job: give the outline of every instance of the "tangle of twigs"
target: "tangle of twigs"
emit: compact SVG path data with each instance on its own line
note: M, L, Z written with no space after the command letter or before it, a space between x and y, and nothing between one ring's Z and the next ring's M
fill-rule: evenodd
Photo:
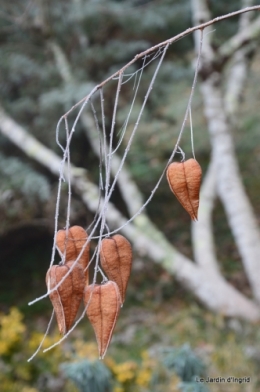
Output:
M89 242L93 239L97 240L96 248L87 268L95 259L94 277L93 281L96 282L98 271L106 281L106 277L99 268L99 256L102 238L116 233L138 216L152 199L162 180L169 164L178 151L182 151L179 145L188 117L190 118L192 153L195 159L192 122L191 105L199 71L203 40L203 33L205 28L215 23L246 12L260 10L260 5L250 7L218 17L200 25L192 27L177 35L148 49L137 55L127 64L108 78L99 84L85 97L77 103L66 113L62 116L57 125L56 132L56 141L63 154L60 166L60 173L58 186L55 219L54 239L51 256L50 267L53 266L56 249L55 239L57 234L61 195L62 182L68 182L68 195L66 219L66 234L70 226L71 199L70 158L70 149L71 141L81 115L89 104L99 138L100 148L99 179L99 196L98 209L92 223L88 227L88 236L84 246L71 267L72 270L78 262ZM169 46L175 42L198 30L201 32L201 36L192 86L182 124L175 145L162 173L148 198L140 209L122 226L110 231L106 221L106 214L111 196L114 190L119 176L126 159L141 120L145 106L155 84L155 81ZM118 170L112 178L111 167L113 156L121 145L129 123L144 71L151 62L158 62L148 87L134 125L124 151ZM116 142L115 130L121 87L134 78L133 95L128 113L119 134L119 141ZM106 128L105 113L104 87L109 81L117 80L117 84L109 138ZM35 299L28 304L31 305L47 296L58 288L70 274L70 269L56 286L40 297ZM64 340L78 324L84 316L87 308L87 304L82 314L66 334L60 340L50 347L43 351L47 351ZM129 67L142 58L142 67L131 74L125 72ZM60 143L59 138L60 129L63 122L66 134L66 143L65 147ZM69 129L68 116L78 108L78 112L71 128ZM95 95L99 90L100 122L95 106L98 100ZM39 347L29 360L33 359L42 346L43 340ZM50 328L50 322L46 332L44 339ZM64 253L62 260L63 264L66 256Z

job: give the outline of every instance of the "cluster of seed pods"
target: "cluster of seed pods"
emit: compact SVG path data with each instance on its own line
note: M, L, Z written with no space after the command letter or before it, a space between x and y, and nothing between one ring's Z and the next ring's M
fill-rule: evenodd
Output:
M53 305L57 320L60 333L64 335L70 330L76 317L80 304L83 298L87 316L95 332L100 358L104 358L113 333L120 309L124 301L132 264L132 247L126 238L118 234L102 240L100 250L100 263L103 271L109 280L102 284L89 284L89 275L90 245L87 241L86 231L81 226L74 226L67 230L58 231L56 237L56 247L62 259L62 264L51 266L47 272L46 279L50 299ZM197 220L199 203L199 195L202 171L198 162L194 158L180 163L175 162L170 164L167 169L167 178L170 188L184 208L190 215L192 220Z
M116 235L110 238L104 238L101 243L100 258L102 268L109 280L103 284L89 284L89 261L90 245L87 241L87 235L85 230L79 226L73 226L68 231L64 230L57 231L56 242L56 246L64 264L51 266L46 274L46 284L50 292L49 296L54 308L60 333L65 335L72 326L76 317L81 301L84 301L87 316L93 327L98 345L99 353L100 358L104 358L114 330L119 313L120 308L124 301L132 264L132 251L131 246L127 239L120 235Z

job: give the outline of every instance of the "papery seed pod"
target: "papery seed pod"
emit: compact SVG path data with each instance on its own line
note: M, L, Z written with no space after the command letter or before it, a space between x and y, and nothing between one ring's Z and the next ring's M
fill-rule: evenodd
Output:
M113 332L119 313L121 301L117 283L109 281L103 285L93 284L86 286L84 294L84 302L86 307L86 314L93 327L98 345L99 355L102 360L105 355L112 336Z
M131 270L132 262L132 251L131 246L129 242L126 238L121 235L117 234L110 238L106 238L102 240L101 244L100 255L101 264L102 268L110 280L111 280L117 283L121 297L122 304L124 302L126 290Z
M72 226L68 231L68 236L66 236L66 230L58 230L56 237L56 246L61 256L61 258L66 251L65 258L65 263L72 260L76 260L87 240L88 236L86 232L82 227L78 226ZM90 244L87 244L79 260L79 263L85 271L85 278L88 284L88 273L89 275L88 269L86 270L84 269L88 266L89 260L89 256Z
M83 295L85 284L85 279L83 270L81 266L76 264L62 284L55 290L49 294L50 299L53 305L57 320L60 333L64 335L71 327L77 314ZM54 265L47 270L46 278L46 282L48 290L49 291L55 287L70 270L74 262L70 261L64 265Z
M202 172L201 168L198 162L194 159L190 159L186 161L178 163L176 162L170 164L167 169L167 179L170 187L175 196L190 215L192 220L197 220L198 209L199 205L199 197L200 187Z

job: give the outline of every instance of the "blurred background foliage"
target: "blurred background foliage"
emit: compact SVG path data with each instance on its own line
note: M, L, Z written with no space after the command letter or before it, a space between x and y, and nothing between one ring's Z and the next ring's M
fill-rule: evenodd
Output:
M254 346L254 340L260 334L255 326L244 326L237 322L232 325L219 316L213 315L194 304L179 311L176 320L160 306L159 312L146 311L144 315L142 308L135 308L128 317L139 317L139 325L130 331L132 324L125 325L125 318L120 320L114 340L103 362L99 360L96 344L89 338L90 332L89 326L76 330L68 340L46 353L39 352L31 362L26 361L36 349L43 338L43 333L35 330L43 328L43 319L38 322L38 329L25 324L22 313L15 307L11 308L8 314L0 314L0 380L2 390L6 392L43 392L47 391L58 392L144 392L153 391L186 392L257 391L259 364L259 355ZM198 383L195 379L203 377L221 377L250 377L252 382L244 384L235 383L230 385L218 383ZM45 341L42 348L47 348L60 338L56 327ZM163 332L163 337L158 335ZM185 343L189 339L189 344Z
M104 363L97 362L93 333L85 324L73 333L73 337L51 352L39 355L30 364L26 362L42 338L51 307L47 300L29 308L26 303L45 291L45 274L48 267L51 252L57 184L56 178L39 165L26 157L4 137L0 135L0 310L0 382L4 392L89 391L81 386L81 381L91 376L96 389L91 392L202 391L226 391L225 386L213 384L206 387L194 383L193 376L205 372L209 376L251 376L251 385L230 385L228 391L255 391L259 385L260 349L258 328L236 320L225 320L202 309L164 270L143 259L135 260L126 303L121 313L114 339ZM94 85L109 76L140 52L192 26L189 0L57 0L20 0L14 3L0 0L0 100L8 114L48 147L60 154L55 138L56 124L61 115L92 89ZM191 64L194 57L192 35L171 46L162 66L129 155L128 165L134 178L145 197L149 195L166 162L178 133L189 94L193 71ZM244 182L260 223L259 180L259 111L260 81L258 56L252 65L237 128L233 132ZM174 202L165 180L147 209L151 218L180 251L192 258L189 216ZM214 216L218 255L223 273L241 292L248 293L248 284L221 208L217 203ZM210 148L200 95L197 88L193 104L193 116L196 154L203 168L207 166ZM80 123L72 145L71 158L73 163L88 170L90 177L97 178L99 162L92 150ZM69 63L74 80L65 83L57 66L51 48L53 41L61 47ZM93 217L77 196L73 195L70 223L87 226ZM215 26L215 45L221 44L237 30L237 17ZM213 16L218 16L240 8L240 1L209 0ZM131 88L124 90L119 104L118 129L122 126L126 115L125 106L132 97ZM138 110L155 66L153 63L146 69L134 111ZM105 88L107 125L111 122L114 98L114 84ZM188 158L191 154L190 135L186 132L181 144ZM117 190L112 199L123 212L125 207ZM62 201L60 215L61 228L65 223L66 202ZM46 347L59 338L55 328L46 341ZM103 374L103 385L95 384L97 374ZM180 370L180 365L191 375L187 381ZM142 65L140 61L132 68L133 72ZM68 190L64 184L63 195ZM169 352L164 347L172 347Z

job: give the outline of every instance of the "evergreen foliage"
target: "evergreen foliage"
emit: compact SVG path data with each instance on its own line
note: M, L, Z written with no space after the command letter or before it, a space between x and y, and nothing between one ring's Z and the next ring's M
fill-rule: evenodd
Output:
M72 1L65 0L57 2L42 1L30 3L26 0L21 0L18 5L0 0L0 102L11 116L44 144L60 154L60 148L56 145L55 132L57 122L61 115L75 103L90 92L94 85L102 80L130 60L138 53L188 27L190 16L188 0L181 3L176 0L168 0L161 3L146 1L108 1L104 0ZM20 158L15 156L9 142L0 137L0 147L6 156L10 156L15 161L5 163L2 159L0 163L3 168L0 175L3 179L2 188L7 186L15 192L19 191L20 198L26 198L29 192L32 206L35 202L37 193L41 200L49 198L50 191L45 182L41 173L29 171ZM148 124L152 116L156 117L157 108L166 103L171 92L168 87L175 74L169 62L162 66L157 85L147 107L145 118ZM79 124L72 146L71 159L75 165L94 171L99 161L91 153L85 136ZM52 43L57 44L62 50L69 65L73 80L65 82L55 60L54 54L51 48ZM106 111L106 119L108 126L111 121L114 98L114 89L109 87L105 90L107 106ZM176 59L177 52L185 54L192 46L192 39L188 38L187 44L177 45L171 56ZM154 64L148 67L140 93L141 100L145 92L147 84L154 69ZM132 99L130 84L129 88L130 92L123 92L124 102ZM122 126L124 119L119 110L118 126ZM132 72L141 66L141 62L132 66ZM179 70L185 74L185 69L180 62ZM14 163L20 167L18 171L13 168ZM63 142L64 135L62 131L59 139ZM11 177L14 173L14 178L7 181L6 175ZM137 109L141 106L137 98ZM123 110L123 105L119 103L119 108Z
M54 2L41 0L36 2L22 0L18 3L0 0L0 101L13 118L25 126L27 130L52 149L58 151L55 141L55 129L57 121L63 113L92 89L94 85L118 69L139 52L182 31L191 26L190 1L170 0L159 1L143 0L65 0ZM147 104L137 137L129 156L132 170L136 178L146 182L144 187L158 175L172 146L170 142L178 125L178 117L187 101L182 92L191 91L187 87L192 71L190 64L190 52L193 48L192 36L176 43L169 51L156 81L156 87ZM48 201L52 191L50 184L51 180L16 156L9 143L0 137L0 147L3 152L0 156L0 208L12 213L8 199L12 195L31 205ZM206 390L204 385L194 382L194 376L203 374L204 366L187 345L177 349L164 350L163 362L169 371L174 370L183 381L179 386L183 392L201 392ZM111 374L101 362L90 362L85 360L79 363L64 364L63 369L69 378L75 382L81 392L110 392L109 380ZM76 143L72 144L72 160L77 166L88 167L90 173L98 162L89 154L85 154L89 147L79 126L75 135ZM74 81L69 83L63 81L50 47L50 42L56 42L62 49L69 63ZM214 17L240 8L241 1L210 0ZM219 45L236 30L237 19L233 18L227 23L215 26L218 32L215 44ZM106 116L107 124L111 122L114 93L113 89L107 88L105 92L108 105ZM146 69L140 94L142 100L150 77L154 70L154 63ZM202 137L196 132L196 149L200 142L205 149L205 135L203 125L200 130ZM125 116L123 105L119 101L118 127L122 126ZM123 92L124 103L133 97L127 92ZM133 73L142 63L137 63L132 68ZM140 109L140 102L137 98L135 110ZM16 208L22 211L25 204L21 203ZM159 215L164 219L160 204Z
M80 392L111 392L111 387L110 383L111 375L107 367L100 361L92 361L84 360L79 362L64 364L61 365L61 369L63 370L67 377L74 381L78 388Z
M207 387L205 387L205 385L201 383L193 382L181 382L179 388L180 386L180 392L207 392L209 391Z
M135 54L188 28L191 24L190 1L166 0L161 2L146 0L130 0L118 1L114 0L62 1L57 2L41 1L29 4L28 0L21 0L18 5L0 0L0 7L2 11L0 15L1 46L0 53L0 99L11 116L21 123L41 141L53 149L59 151L55 143L55 127L60 116L93 88L93 86L131 59ZM186 79L190 69L184 63L191 63L187 55L193 46L191 36L176 43L163 64L154 89L146 109L146 124L156 121L158 130L175 119L168 118L163 108L170 99L172 92L171 86L175 80ZM74 82L64 84L50 47L52 42L57 43L65 54L73 75ZM237 0L227 5L225 1L212 1L213 14L220 14L238 8L241 3ZM109 101L113 102L114 90L108 89L106 93ZM112 105L106 112L107 123L112 119ZM154 68L153 63L148 69L145 78L149 80ZM83 156L77 164L85 167L89 164ZM146 84L145 82L139 95L142 97ZM141 64L133 65L133 71ZM182 60L177 59L181 54ZM124 98L128 100L128 94Z
M2 154L0 154L0 192L2 193L7 192L12 190L21 194L32 202L35 198L41 201L47 201L50 195L50 185L46 177L40 174L33 169L27 164L21 161L20 159L13 157L8 158Z
M194 377L198 376L198 377L203 375L205 371L205 367L201 360L195 355L187 343L179 348L174 348L164 349L163 352L164 355L162 360L164 364L168 369L173 370L177 373L180 378L185 382L190 382L194 380Z
M168 348L162 349L162 362L165 367L170 370L175 372L179 376L182 381L179 386L181 392L207 392L208 390L206 386L202 383L197 382L195 378L199 378L205 374L205 366L201 359L197 357L188 344L185 344L179 348Z

